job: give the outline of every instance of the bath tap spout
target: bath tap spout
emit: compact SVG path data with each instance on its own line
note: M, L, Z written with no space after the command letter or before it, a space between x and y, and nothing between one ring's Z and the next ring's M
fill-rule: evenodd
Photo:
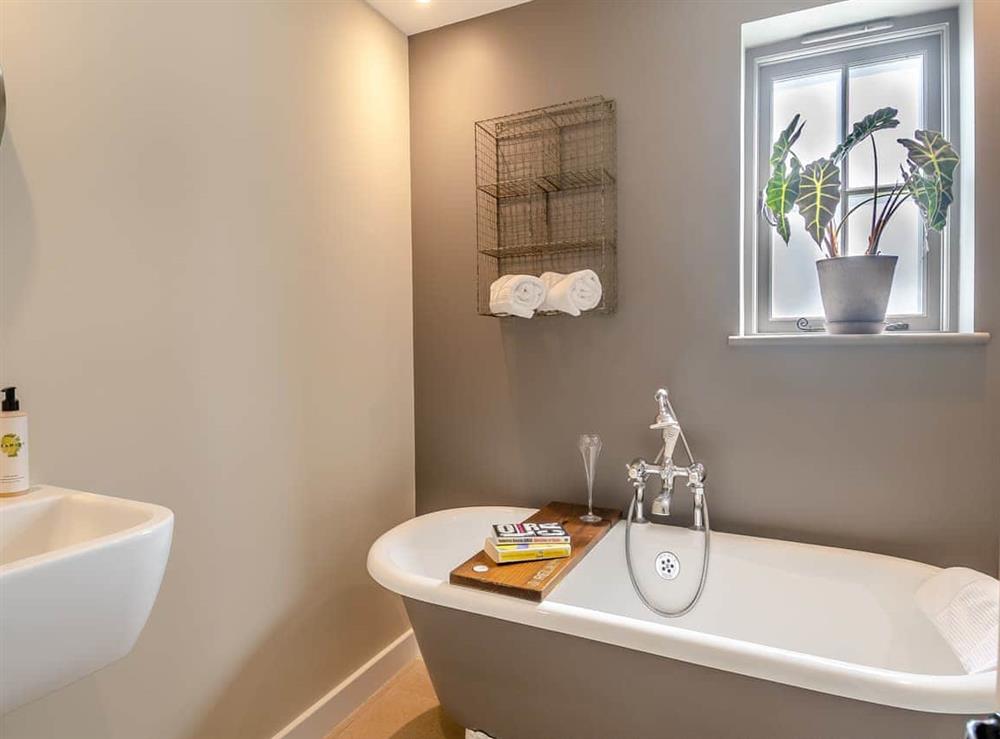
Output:
M651 514L661 516L670 516L671 510L672 490L665 489L652 501L651 508Z

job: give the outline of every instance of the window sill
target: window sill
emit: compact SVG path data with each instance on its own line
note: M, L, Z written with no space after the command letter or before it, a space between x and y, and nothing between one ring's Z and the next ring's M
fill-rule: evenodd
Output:
M928 345L982 345L990 341L991 335L986 332L888 332L888 333L868 335L833 335L825 333L768 334L730 336L728 340L729 346L815 346Z

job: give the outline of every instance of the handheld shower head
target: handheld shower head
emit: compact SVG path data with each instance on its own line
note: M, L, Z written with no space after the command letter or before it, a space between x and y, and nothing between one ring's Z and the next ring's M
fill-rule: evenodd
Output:
M681 434L680 424L674 416L669 401L669 393L664 387L655 392L654 398L658 405L658 412L655 423L650 425L650 430L661 430L663 440L662 459L664 463L671 459L678 440Z

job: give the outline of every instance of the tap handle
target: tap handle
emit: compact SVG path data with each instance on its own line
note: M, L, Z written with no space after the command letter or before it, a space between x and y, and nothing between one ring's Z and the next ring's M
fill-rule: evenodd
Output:
M647 473L647 462L641 458L634 458L632 462L626 465L626 469L629 480L633 481L633 483L642 482L644 483Z
M704 483L706 476L706 470L704 465L699 462L694 462L689 469L689 479L692 479L699 483Z

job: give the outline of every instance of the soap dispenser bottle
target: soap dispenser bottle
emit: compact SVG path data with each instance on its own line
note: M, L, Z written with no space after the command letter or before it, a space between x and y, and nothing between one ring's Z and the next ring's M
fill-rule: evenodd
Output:
M3 399L0 403L0 496L10 496L25 493L29 488L28 433L28 421L27 414L21 411L15 387L2 388Z

